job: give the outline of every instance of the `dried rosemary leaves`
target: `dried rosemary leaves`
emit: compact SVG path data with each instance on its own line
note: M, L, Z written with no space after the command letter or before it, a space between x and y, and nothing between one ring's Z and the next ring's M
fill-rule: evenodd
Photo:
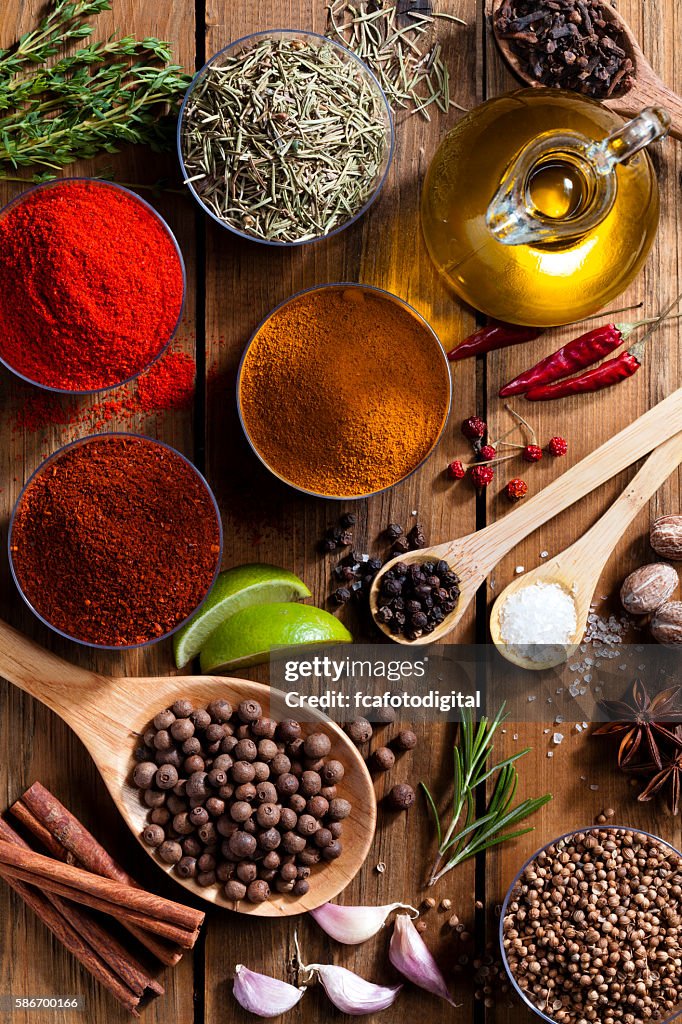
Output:
M214 216L236 230L269 242L284 243L309 241L340 228L363 209L380 185L390 157L390 113L380 89L360 62L333 43L293 33L259 36L246 49L220 54L203 73L189 97L182 119L182 150L187 183L191 184L199 200Z
M445 113L453 106L464 110L450 97L450 82L448 68L441 55L441 43L435 38L434 29L438 21L465 24L461 19L451 14L435 11L430 0L332 0L327 6L328 18L327 35L341 42L363 59L376 75L393 108L409 109L412 114L419 113L425 120L430 120L429 108L434 104Z

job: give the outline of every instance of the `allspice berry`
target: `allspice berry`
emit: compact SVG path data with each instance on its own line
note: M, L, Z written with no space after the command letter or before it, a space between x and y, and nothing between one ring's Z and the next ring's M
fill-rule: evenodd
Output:
M261 879L257 879L248 886L246 893L246 898L253 903L261 903L267 900L270 895L270 890L267 882Z
M330 802L328 816L333 821L340 821L348 817L351 812L351 805L347 800L340 798L336 798Z
M302 732L300 724L292 719L288 719L279 723L276 732L277 736L286 743L290 743L299 738Z
M371 759L372 767L379 771L385 772L390 770L395 764L395 756L389 747L379 747L374 752Z
M345 774L345 770L343 764L337 760L330 760L322 767L321 774L322 780L326 786L336 785L342 781Z
M360 745L366 743L372 738L373 732L372 726L368 720L364 718L359 718L346 725L346 731L350 738L356 745Z
M175 866L175 871L178 876L182 878L192 878L196 873L196 859L189 856L183 856Z
M410 730L402 730L395 738L393 742L397 750L402 752L412 750L417 746L418 740L416 734Z
M160 846L165 841L165 834L164 830L160 825L150 824L145 827L142 834L142 838L146 845L156 848Z
M155 777L155 784L159 790L168 790L172 789L177 785L179 777L176 768L169 764L159 767Z
M262 717L262 709L260 704L254 700L244 700L239 705L237 711L238 718L244 723L251 723Z
M133 780L136 787L143 789L147 789L153 785L158 768L155 762L147 761L136 764L133 774Z
M394 786L390 791L388 795L388 803L391 808L398 811L404 811L410 808L415 802L415 793L411 786L401 783Z
M308 882L303 879L298 879L295 883L293 887L292 892L294 896L299 897L304 895L308 892L310 887Z
M237 902L245 898L247 889L243 883L232 878L224 887L224 891L227 898L229 900Z
M228 839L228 845L230 853L235 857L241 860L251 858L257 849L257 842L255 837L243 831L237 831Z
M218 699L209 703L206 710L213 722L219 723L228 722L232 715L232 707L228 701L224 699Z
M325 733L312 733L304 740L304 751L306 756L310 758L323 758L328 756L331 751L331 740Z
M183 851L181 845L177 841L165 840L158 848L158 854L161 860L169 864L176 864L183 858Z
M194 709L191 701L181 698L174 702L170 709L177 719L188 719Z

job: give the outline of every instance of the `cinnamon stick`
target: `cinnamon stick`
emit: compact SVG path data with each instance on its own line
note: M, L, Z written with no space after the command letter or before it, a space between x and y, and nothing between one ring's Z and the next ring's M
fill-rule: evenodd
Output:
M53 893L47 893L46 897L67 922L92 948L112 971L137 995L141 997L147 989L157 995L163 994L165 990L161 984L149 974L133 954L127 951L118 940L78 906ZM24 807L20 819L27 828L43 840L42 831L58 849L62 857L70 856L33 817L28 809ZM19 846L31 849L12 829L4 819L0 816L0 838ZM6 873L2 876L10 883L10 876ZM25 887L27 883L17 883ZM19 805L15 804L13 810Z
M88 907L114 917L123 924L129 922L163 937L187 949L192 949L198 938L199 933L198 929L192 932L146 914L138 910L117 906L112 902L70 886L50 876L45 877L30 870L13 865L4 864L0 868L9 877L15 878Z
M18 801L10 807L10 811L19 822L38 839L52 857L68 863L76 863L76 858L63 847L47 828L38 821L27 807Z
M124 1008L139 1017L138 1005L140 1001L140 994L133 992L86 942L50 899L23 882L9 876L1 867L0 875L22 899L58 940L82 965L85 969L113 995ZM0 817L0 830L5 840L23 845L23 841Z
M39 782L35 782L22 796L21 801L30 811L34 817L82 866L95 873L135 887L140 886L107 852L70 811ZM169 966L175 965L183 956L182 950L168 945L162 940L128 923L124 926L151 952L163 963Z
M111 905L110 912L114 916L119 908L138 912L156 921L167 922L182 931L193 932L202 924L205 915L201 912L140 889L93 874L78 867L66 864L24 848L18 847L0 839L0 863L29 872L46 881L53 880L79 893L92 895Z

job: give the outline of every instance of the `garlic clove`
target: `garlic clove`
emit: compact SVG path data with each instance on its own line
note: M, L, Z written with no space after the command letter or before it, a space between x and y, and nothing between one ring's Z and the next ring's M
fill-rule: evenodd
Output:
M418 917L418 910L408 905L397 903L375 907L371 906L341 906L328 903L310 911L311 916L325 932L339 943L352 945L364 942L378 932L384 925L390 913L397 909L411 910Z
M389 958L394 967L414 984L446 1000L452 1005L456 1005L451 997L442 974L434 958L408 915L400 914L396 918L389 948Z
M403 986L386 987L369 982L345 968L334 965L310 965L309 969L317 975L329 999L341 1012L351 1015L362 1015L380 1011L385 1009L394 1003Z
M305 990L271 977L253 972L241 964L236 966L233 993L240 1006L249 1012L264 1018L274 1018L291 1010L301 999Z

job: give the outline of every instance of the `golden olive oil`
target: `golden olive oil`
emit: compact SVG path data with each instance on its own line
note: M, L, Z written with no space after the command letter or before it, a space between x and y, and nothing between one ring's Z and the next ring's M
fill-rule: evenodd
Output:
M612 205L591 229L556 241L506 244L495 237L486 220L489 205L513 163L528 144L550 132L559 140L567 133L599 142L624 125L622 119L598 103L570 93L546 89L525 89L484 103L464 117L443 140L427 173L422 200L422 224L427 247L441 274L463 300L491 316L515 323L543 326L565 323L594 313L622 292L642 266L656 233L659 211L658 190L651 161L643 150L613 168L615 190ZM595 201L592 169L573 153L562 153L559 141L529 169L526 180L519 183L526 205L546 222L565 227L580 220Z

